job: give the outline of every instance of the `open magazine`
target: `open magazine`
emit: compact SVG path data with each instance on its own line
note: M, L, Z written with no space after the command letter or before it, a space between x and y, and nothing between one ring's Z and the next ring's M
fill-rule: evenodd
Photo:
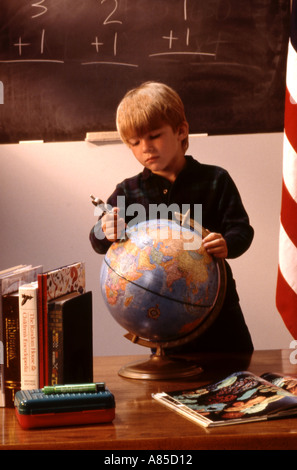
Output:
M187 418L205 427L211 427L274 419L286 417L292 417L297 414L297 378L289 377L271 373L264 374L259 377L247 371L239 371L218 382L209 384L199 388L165 393L165 392L158 393L151 395L154 399Z

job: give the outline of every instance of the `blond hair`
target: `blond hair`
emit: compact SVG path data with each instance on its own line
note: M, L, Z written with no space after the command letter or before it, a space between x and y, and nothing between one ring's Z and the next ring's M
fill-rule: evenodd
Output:
M163 83L153 82L146 82L136 88L131 90L124 96L117 109L116 123L118 131L124 143L128 144L129 139L136 136L140 137L167 124L171 126L175 133L183 122L187 122L185 114L183 102L177 93L171 88ZM188 135L182 142L184 152L188 147Z

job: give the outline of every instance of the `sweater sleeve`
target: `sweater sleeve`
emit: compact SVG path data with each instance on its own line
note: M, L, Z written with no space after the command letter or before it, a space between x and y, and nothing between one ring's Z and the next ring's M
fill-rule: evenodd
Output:
M228 258L236 258L243 254L251 245L254 235L254 231L250 223L248 215L244 207L238 190L234 182L227 172L226 172L220 188L220 200L218 204L218 212L222 234L227 242L228 252Z
M98 221L92 228L89 235L89 239L92 246L95 251L99 254L105 254L112 243L108 240L106 238L103 231L102 230L101 224L101 220L98 220Z

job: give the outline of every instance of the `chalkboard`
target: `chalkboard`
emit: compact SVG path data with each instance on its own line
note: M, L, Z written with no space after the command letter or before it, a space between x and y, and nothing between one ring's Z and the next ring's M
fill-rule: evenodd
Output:
M0 79L3 89L3 102L0 106L0 143L8 143L26 140L63 141L83 140L87 132L115 131L115 112L117 105L126 91L147 80L165 82L176 89L184 101L191 133L206 133L213 135L283 131L283 124L286 62L289 26L289 0L30 0L2 0L0 10L2 26L0 30Z

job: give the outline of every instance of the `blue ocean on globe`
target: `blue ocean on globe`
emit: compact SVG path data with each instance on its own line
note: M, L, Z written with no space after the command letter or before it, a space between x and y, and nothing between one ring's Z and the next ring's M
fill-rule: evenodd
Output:
M205 250L201 244L201 235L187 227L183 227L173 220L148 220L127 229L125 239L113 243L107 252L102 265L100 279L101 289L104 300L109 311L114 318L122 327L135 336L157 342L167 342L185 337L203 324L210 316L217 301L220 279L217 263ZM188 243L195 237L194 249Z

